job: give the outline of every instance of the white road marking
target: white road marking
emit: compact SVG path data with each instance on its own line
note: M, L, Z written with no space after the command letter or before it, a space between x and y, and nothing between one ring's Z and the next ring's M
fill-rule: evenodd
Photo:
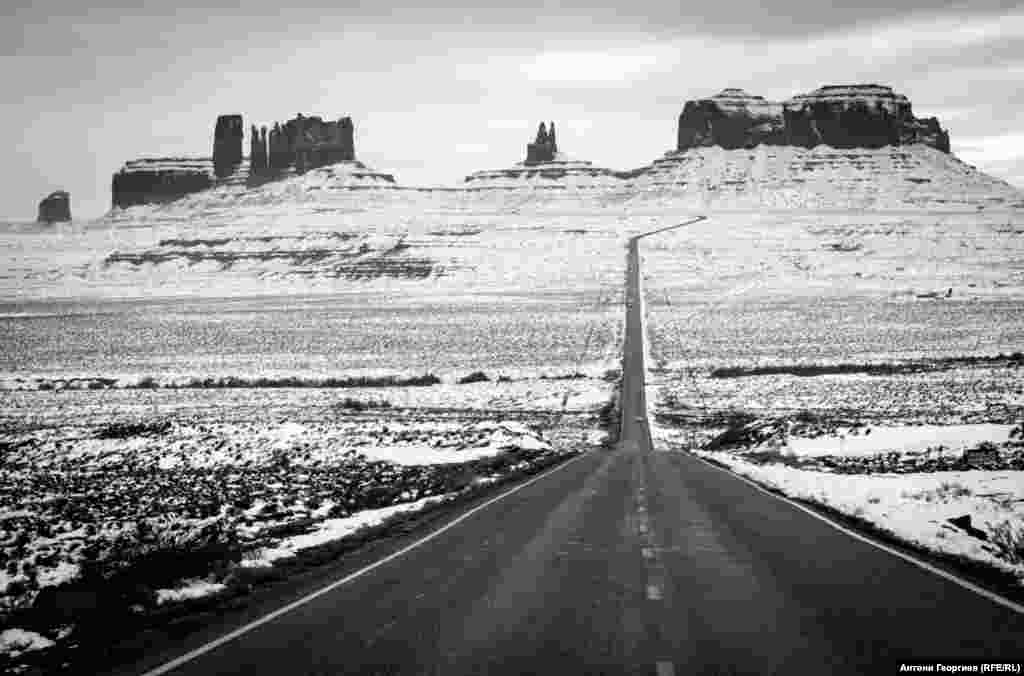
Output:
M647 596L648 600L652 600L659 601L663 599L663 590L660 584L655 583L647 584Z
M1024 606L926 562L854 531L785 496L768 490L756 482L711 462L693 453L700 461L728 475L745 482L763 493L786 503L829 525L836 530L864 543L901 559L924 570L960 586L1012 611L1024 615Z
M653 547L642 547L642 555L644 559L648 560L652 560L656 557L656 553Z
M244 625L185 654L143 673L141 676L160 676L168 673L227 643L304 605L311 601L340 587L387 563L400 557L437 537L483 509L563 469L589 453L581 453L575 457L531 479L500 494L473 508L437 530L385 557L282 607Z
M656 676L674 676L675 672L673 663L669 661L659 661L655 663L656 671Z

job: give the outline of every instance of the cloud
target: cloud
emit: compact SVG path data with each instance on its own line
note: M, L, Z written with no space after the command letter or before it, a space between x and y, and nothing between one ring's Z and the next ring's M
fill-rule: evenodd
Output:
M454 148L454 153L465 154L485 154L489 152L490 146L485 143L457 143Z
M645 45L598 50L542 52L521 65L521 73L532 83L545 83L571 87L581 84L585 86L601 83L615 87L628 87L632 81L646 78L657 73L669 73L680 65L680 50L673 44L652 43Z

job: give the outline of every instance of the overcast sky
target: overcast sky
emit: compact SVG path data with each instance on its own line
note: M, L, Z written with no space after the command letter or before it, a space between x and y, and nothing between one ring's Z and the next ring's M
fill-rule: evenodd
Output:
M0 216L33 219L38 200L54 189L70 190L75 218L99 217L110 205L110 177L126 160L146 156L209 156L216 115L242 112L246 123L269 124L301 113L334 119L349 114L355 121L357 158L407 184L454 184L473 170L508 166L520 160L540 119L557 121L560 148L572 157L619 169L644 165L674 146L676 118L684 102L736 86L776 101L827 84L873 82L889 85L910 98L917 116L937 116L950 133L954 153L980 168L1024 188L1024 8L1024 4L982 0L958 5L924 0L869 0L856 7L831 7L827 2L786 1L769 8L761 1L681 3L677 0L630 0L627 9L587 6L573 0L528 0L512 9L465 2L425 9L416 2L213 2L146 0L106 3L6 0L0 31L0 122L14 148L0 165Z

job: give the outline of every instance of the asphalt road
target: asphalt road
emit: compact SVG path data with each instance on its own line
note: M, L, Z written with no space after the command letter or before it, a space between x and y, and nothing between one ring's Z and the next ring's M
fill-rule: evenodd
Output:
M614 450L591 452L471 516L429 542L173 670L173 674L447 674L825 674L898 673L898 660L971 658L998 661L1023 656L1024 616L838 531L802 511L688 455L653 451L644 410L644 359L637 240L629 248L621 439Z

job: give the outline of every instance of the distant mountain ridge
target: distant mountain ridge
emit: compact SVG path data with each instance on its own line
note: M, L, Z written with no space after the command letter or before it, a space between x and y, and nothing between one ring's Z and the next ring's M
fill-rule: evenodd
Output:
M146 219L172 211L184 219L193 210L230 209L232 205L265 206L331 201L330 192L351 189L483 193L493 190L527 192L524 203L558 199L559 193L599 193L603 204L640 201L710 208L933 208L1024 207L1022 191L963 163L950 153L949 136L936 118L916 118L908 98L881 84L827 85L776 103L731 87L711 97L687 101L679 115L675 148L646 166L622 172L568 156L555 141L554 123L540 125L536 139L526 144L526 159L506 168L473 172L458 187L429 189L400 186L392 175L378 172L355 160L351 118L330 122L300 115L268 134L253 127L250 157L243 157L244 129L240 115L220 116L215 132L214 158L146 159L131 161L114 177L113 205L124 208L173 202L167 209L145 209Z

